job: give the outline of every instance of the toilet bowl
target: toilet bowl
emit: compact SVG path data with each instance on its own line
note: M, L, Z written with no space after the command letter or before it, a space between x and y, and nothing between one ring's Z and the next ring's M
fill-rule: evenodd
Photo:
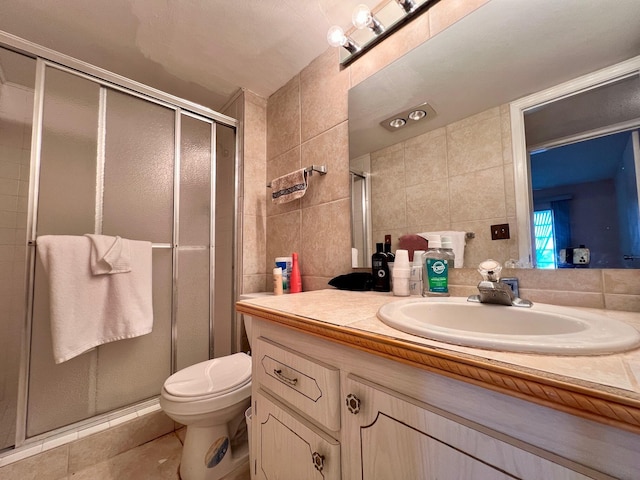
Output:
M249 408L251 400L251 357L243 352L198 363L185 368L170 376L164 383L160 397L160 406L169 417L187 427L180 467L181 480L218 480L249 460L249 451L245 419L245 411ZM251 318L243 315L248 336L250 339ZM241 295L239 299L254 298L265 293Z

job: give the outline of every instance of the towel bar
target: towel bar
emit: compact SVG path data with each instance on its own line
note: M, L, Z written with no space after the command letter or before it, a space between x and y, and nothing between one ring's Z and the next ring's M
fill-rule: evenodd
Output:
M321 175L325 175L327 172L327 167L324 165L312 165L310 166L305 168L304 171L310 175L312 175L314 171L319 173ZM271 183L270 181L267 185L268 188L271 188Z

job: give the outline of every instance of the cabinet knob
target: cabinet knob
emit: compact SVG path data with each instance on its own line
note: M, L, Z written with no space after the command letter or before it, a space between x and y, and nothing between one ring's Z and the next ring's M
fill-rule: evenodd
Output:
M320 454L317 452L313 452L312 456L312 460L315 468L319 471L322 472L324 465L325 456Z
M350 413L355 414L359 413L361 404L361 400L353 394L348 394L346 398L346 404L348 409Z

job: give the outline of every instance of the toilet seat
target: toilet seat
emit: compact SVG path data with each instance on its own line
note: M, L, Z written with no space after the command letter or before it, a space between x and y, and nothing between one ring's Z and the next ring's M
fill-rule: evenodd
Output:
M183 415L194 415L217 411L243 401L251 397L251 357L242 352L210 360L193 365L177 372L167 379L162 389L160 401L162 407L165 412Z
M202 362L192 365L173 374L165 381L164 388L169 395L176 398L176 402L181 397L186 401L192 401L199 397L204 397L220 396L238 389L250 382L251 378L251 358L242 352Z

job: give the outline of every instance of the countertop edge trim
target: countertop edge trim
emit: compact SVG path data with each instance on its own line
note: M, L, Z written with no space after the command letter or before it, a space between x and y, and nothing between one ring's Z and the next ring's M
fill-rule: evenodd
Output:
M577 385L569 384L561 381L507 368L502 366L458 356L454 353L441 351L430 347L412 344L380 335L298 316L282 312L277 312L265 307L246 304L236 304L237 311L269 321L331 341L452 378L601 423L636 433L640 433L640 402L636 405L633 399L627 399Z

